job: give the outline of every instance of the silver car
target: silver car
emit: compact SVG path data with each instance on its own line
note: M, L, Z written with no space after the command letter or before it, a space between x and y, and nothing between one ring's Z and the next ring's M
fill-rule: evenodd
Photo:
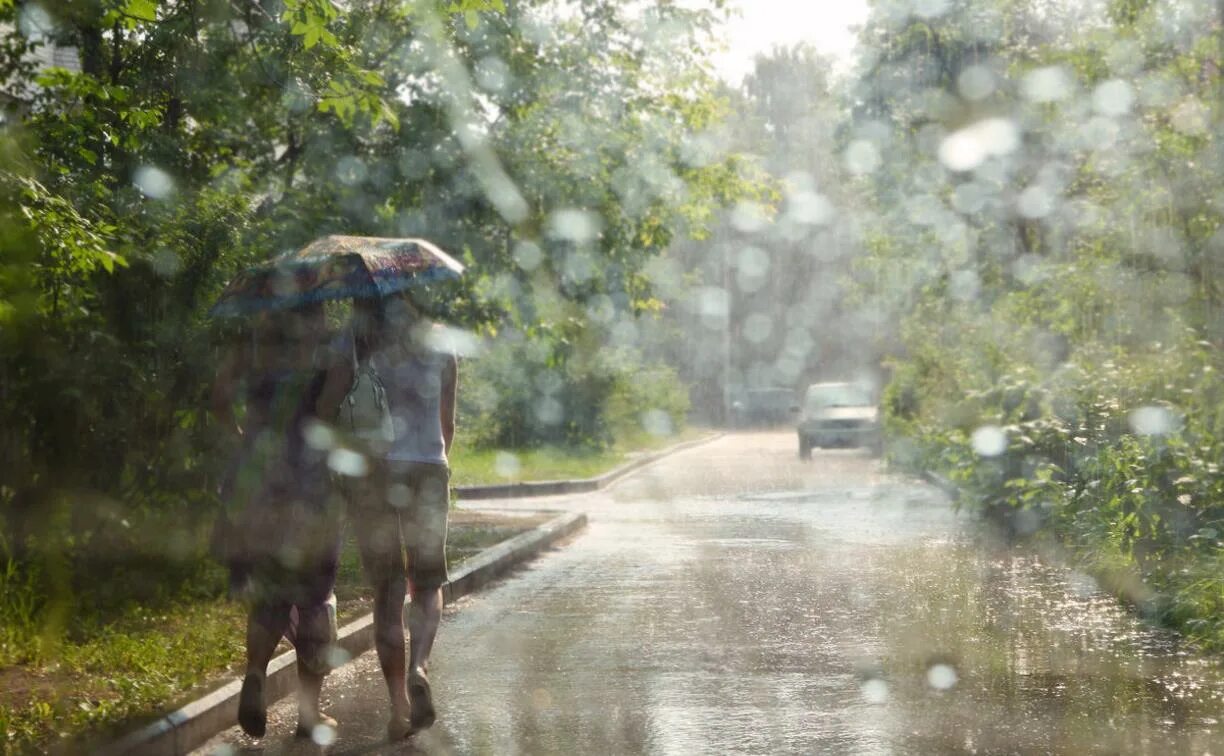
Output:
M850 383L818 383L809 386L804 397L798 426L799 454L801 459L810 459L812 449L816 447L847 446L865 446L878 454L881 447L881 432L879 410L870 390L860 384Z

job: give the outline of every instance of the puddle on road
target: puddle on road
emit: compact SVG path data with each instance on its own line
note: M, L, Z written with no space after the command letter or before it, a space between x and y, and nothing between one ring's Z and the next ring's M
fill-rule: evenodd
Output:
M956 517L942 501L901 489L890 491L766 495L742 499L781 506L770 514L795 518L788 531L808 557L782 568L780 594L811 596L811 603L803 613L768 600L763 604L760 633L784 620L794 627L821 627L834 666L838 655L855 666L861 697L871 713L890 723L886 740L909 751L1114 753L1155 752L1219 753L1224 744L1220 723L1224 708L1224 667L1219 659L1194 655L1175 635L1142 622L1083 574L1049 563L1023 548L1009 548L992 541L970 517ZM778 633L766 668L812 647L813 633ZM715 531L761 530L752 516L727 517L707 521ZM766 570L781 566L766 553L752 556ZM793 531L802 522L802 536Z

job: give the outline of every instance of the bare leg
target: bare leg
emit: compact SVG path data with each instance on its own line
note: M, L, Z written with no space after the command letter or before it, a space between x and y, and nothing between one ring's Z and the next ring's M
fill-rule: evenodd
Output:
M289 623L288 609L278 606L254 605L248 614L247 633L247 666L239 704L239 721L245 733L254 737L262 737L266 729L266 708L263 691L267 667Z
M413 590L408 615L410 654L410 668L427 670L429 657L436 637L442 613L443 597L441 588L425 590Z
M380 663L388 688L392 713L392 726L388 729L392 737L407 735L406 723L409 719L410 708L407 694L403 613L407 587L405 578L401 575L388 577L375 587L374 617L375 629L375 644ZM397 727L397 723L403 723L405 727Z
M411 717L414 730L428 728L434 723L436 716L427 672L429 656L439 627L443 602L442 592L440 588L413 590L408 619L410 638L410 666L408 680L408 687L411 703Z

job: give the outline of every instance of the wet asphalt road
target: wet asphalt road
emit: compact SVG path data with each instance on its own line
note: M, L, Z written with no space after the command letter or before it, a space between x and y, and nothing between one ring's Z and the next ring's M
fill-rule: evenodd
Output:
M1219 660L1195 656L1124 611L1085 576L993 542L971 519L955 515L939 492L921 483L882 474L877 462L858 450L817 451L810 464L797 461L792 433L735 434L670 457L596 495L491 503L489 507L579 509L590 514L589 530L491 589L447 609L431 672L441 719L433 729L395 746L385 743L386 694L372 651L330 676L324 708L341 722L329 747L292 740L293 710L287 701L272 708L269 736L257 743L229 730L200 753L650 754L735 753L1224 753L1224 671Z

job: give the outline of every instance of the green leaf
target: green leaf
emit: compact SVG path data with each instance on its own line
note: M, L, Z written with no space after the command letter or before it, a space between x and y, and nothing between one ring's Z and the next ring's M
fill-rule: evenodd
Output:
M152 0L128 0L127 4L124 8L123 12L127 16L146 21L156 21L156 3Z

